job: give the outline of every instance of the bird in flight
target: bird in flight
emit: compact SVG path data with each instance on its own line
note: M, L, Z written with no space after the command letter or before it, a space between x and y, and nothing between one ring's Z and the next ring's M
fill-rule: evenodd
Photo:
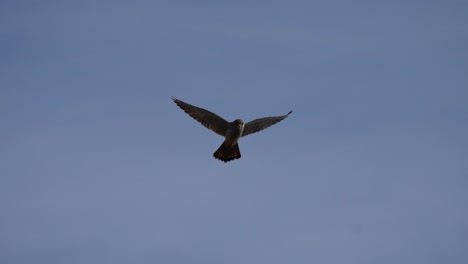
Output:
M241 154L239 149L238 140L242 137L265 129L281 121L287 117L293 112L291 111L285 115L261 118L245 123L241 119L237 119L232 122L229 122L217 115L205 109L197 107L182 101L174 97L170 98L186 113L207 128L219 135L225 138L224 142L220 146L213 155L215 158L225 162L241 158Z

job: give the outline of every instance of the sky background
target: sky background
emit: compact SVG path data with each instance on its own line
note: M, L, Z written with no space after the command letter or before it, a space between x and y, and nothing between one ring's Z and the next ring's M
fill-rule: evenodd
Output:
M351 263L367 264L384 263L468 263L468 1L124 1L5 1L0 3L0 7L0 263L205 263L266 263L270 264ZM215 112L229 121L239 118L247 120L294 111L287 119L265 131L240 139L241 159L226 164L211 157L223 139L191 119L172 102L171 96Z

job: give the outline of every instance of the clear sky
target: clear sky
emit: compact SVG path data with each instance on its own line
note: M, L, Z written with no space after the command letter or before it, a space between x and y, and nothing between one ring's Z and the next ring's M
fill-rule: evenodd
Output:
M468 263L468 1L137 1L5 1L0 2L0 249L0 263L34 263L198 263L209 264L266 263L270 264L351 263L367 264L384 263ZM287 119L265 131L240 139L241 159L226 164L211 157L223 139L191 119L170 100L171 96L210 110L231 121L237 118L247 120L294 111Z

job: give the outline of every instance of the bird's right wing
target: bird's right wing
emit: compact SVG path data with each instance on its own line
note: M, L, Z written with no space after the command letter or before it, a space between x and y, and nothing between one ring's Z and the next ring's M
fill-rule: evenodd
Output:
M184 102L174 97L170 98L186 113L199 122L207 128L224 137L228 128L229 124L227 121L215 114L205 109L194 106Z
M291 111L287 114L282 116L268 117L257 119L256 119L245 124L243 132L241 136L245 136L260 131L269 127L281 121L287 117L289 117L287 116L293 112Z

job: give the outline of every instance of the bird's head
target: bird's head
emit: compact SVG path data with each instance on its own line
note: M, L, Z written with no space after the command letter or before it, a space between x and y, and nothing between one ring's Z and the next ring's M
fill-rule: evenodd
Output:
M237 119L234 121L234 125L237 127L243 127L244 123L243 120L239 119Z

